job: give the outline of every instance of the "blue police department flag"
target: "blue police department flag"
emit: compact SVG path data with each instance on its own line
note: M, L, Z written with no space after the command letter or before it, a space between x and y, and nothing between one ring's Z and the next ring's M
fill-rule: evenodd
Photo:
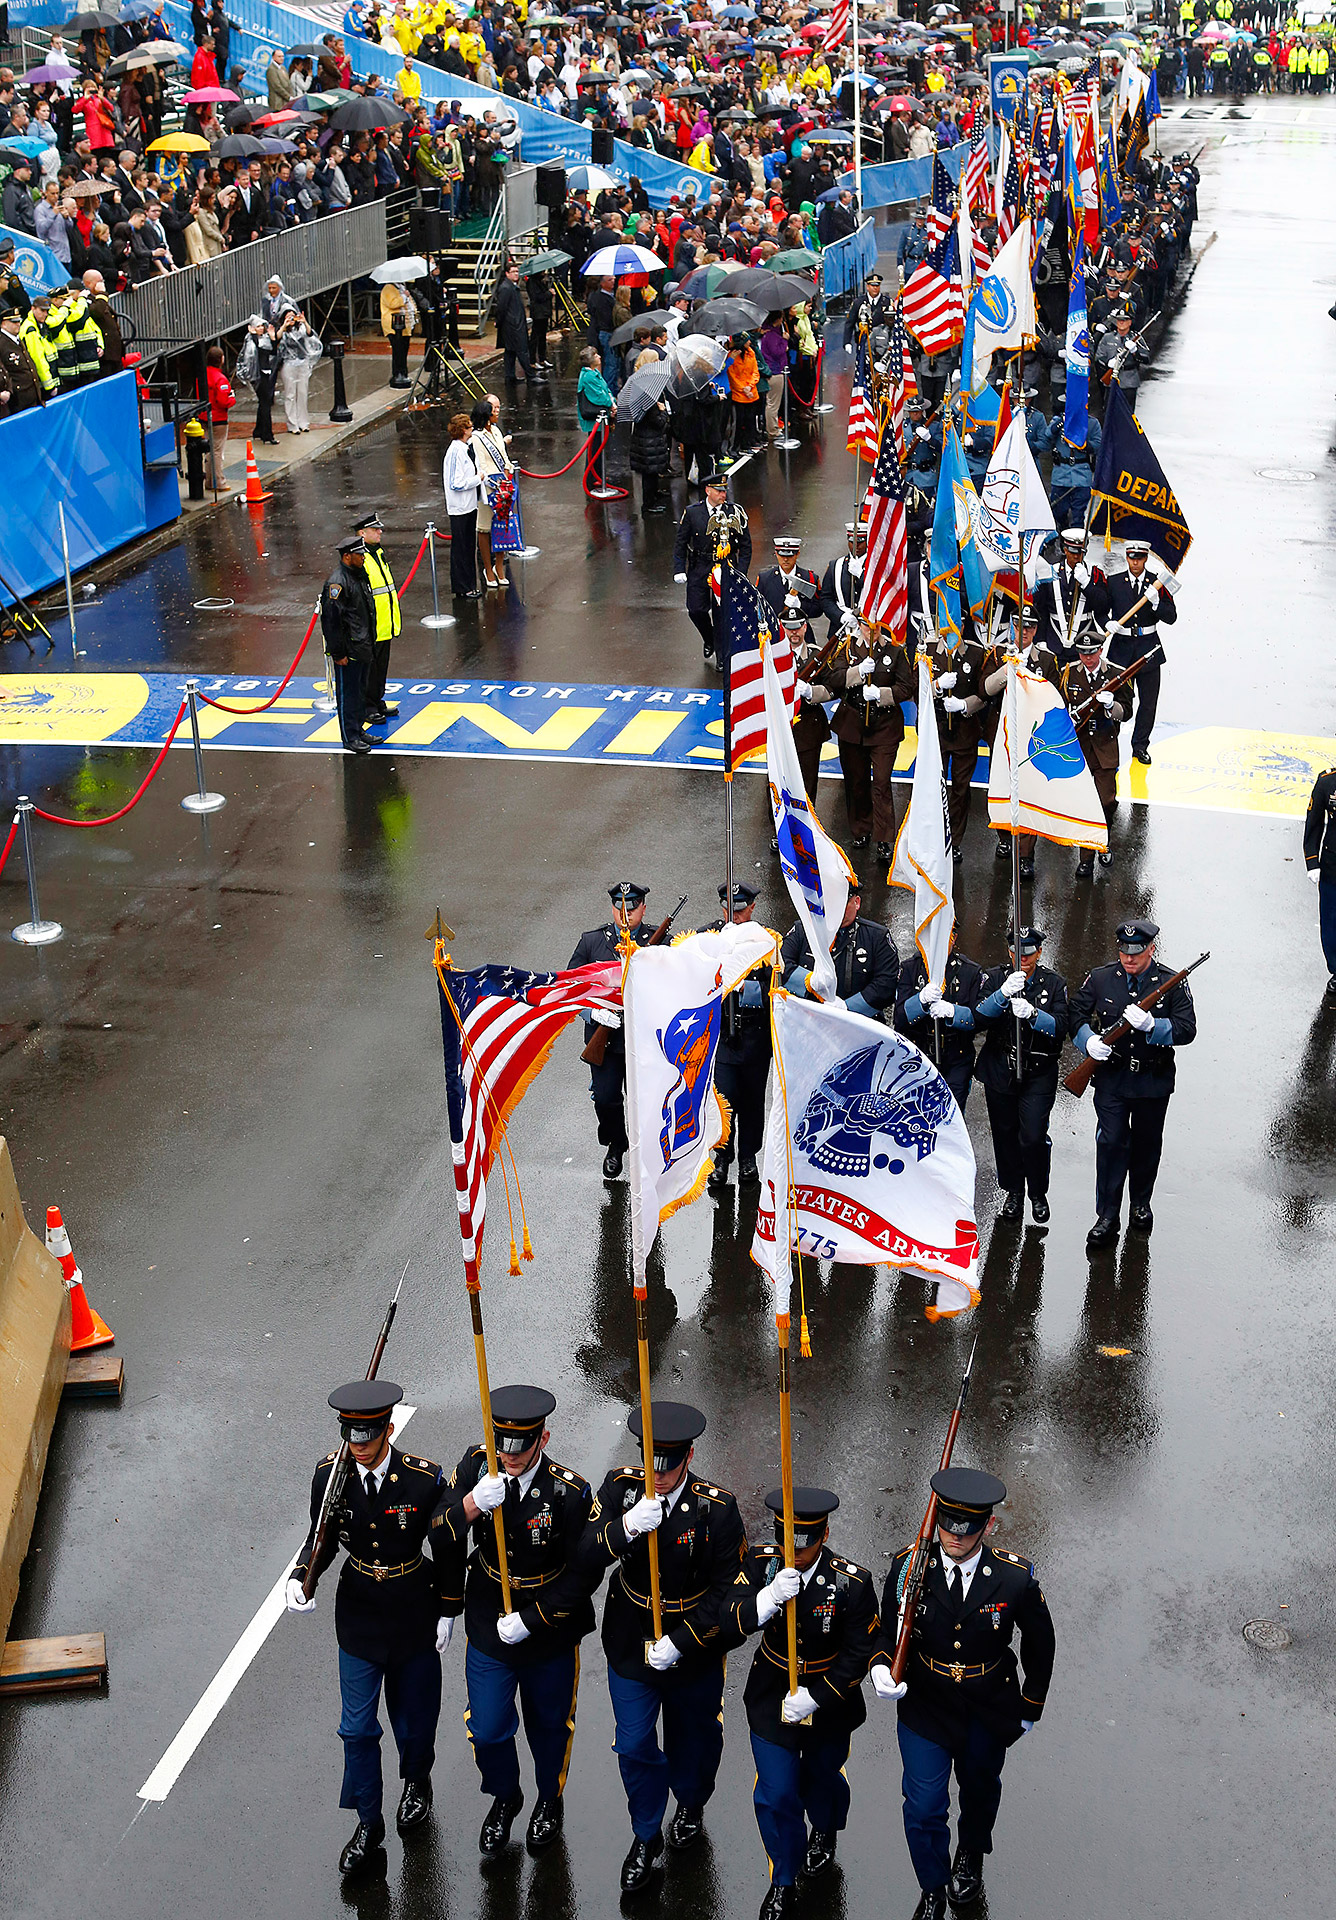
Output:
M1192 537L1181 508L1143 429L1117 383L1107 389L1102 440L1093 478L1090 532L1104 532L1107 541L1143 538L1170 568L1176 570L1190 548Z
M1087 322L1084 267L1085 253L1083 237L1078 239L1074 250L1064 353L1067 369L1063 438L1074 447L1084 446L1088 433L1089 370L1091 345Z
M1098 167L1101 223L1106 228L1118 222L1122 215L1122 205L1116 182L1117 170L1112 131L1110 128L1101 146Z

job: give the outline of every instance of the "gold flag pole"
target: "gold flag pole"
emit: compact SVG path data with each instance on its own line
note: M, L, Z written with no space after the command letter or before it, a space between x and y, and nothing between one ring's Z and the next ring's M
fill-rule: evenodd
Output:
M647 1296L647 1275L640 1269L633 1276L642 1430L642 1448L645 1498L655 1498L654 1458ZM626 985L633 945L625 911L621 920L620 946L623 965L623 1021L627 1028L628 1068L626 1079L627 1130L630 1142L633 1218L638 1192L638 1101L635 1077L631 1071L629 1022L626 1009ZM663 1637L657 1533L651 1530L647 1535L650 1593L654 1636L656 1641ZM633 1263L635 1258L633 1225Z
M785 1567L795 1567L795 1550L790 1375L790 1318L787 1313L778 1317L781 1474ZM789 1692L796 1693L798 1686L798 1655L796 1602L786 1603Z

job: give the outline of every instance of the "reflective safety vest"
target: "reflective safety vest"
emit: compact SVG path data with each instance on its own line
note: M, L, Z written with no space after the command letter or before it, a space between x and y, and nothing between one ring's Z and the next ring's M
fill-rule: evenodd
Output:
M1179 17L1180 21L1192 23L1195 19L1196 0L1182 0Z
M1224 20L1232 19L1234 10L1233 0L1215 0L1215 12L1218 18Z
M1329 53L1325 47L1318 47L1312 54L1310 60L1310 71L1322 76L1326 75L1329 70Z
M382 550L367 547L364 566L367 582L373 594L376 620L374 637L377 643L387 643L400 633L401 625L400 605L392 572Z
M64 307L57 309L53 306L43 332L48 354L48 360L62 387L72 386L77 381L77 350Z
M1227 50L1222 46L1217 46L1212 52L1210 59L1210 65L1217 67L1223 67L1228 65L1230 56Z
M23 320L18 337L23 343L34 366L39 384L48 397L58 390L58 381L55 374L48 342L33 316L29 314Z
M65 313L66 327L71 337L75 360L75 376L81 380L96 375L99 371L103 336L101 328L93 317L86 297L80 295L67 302Z
M1291 74L1302 74L1307 72L1309 68L1309 59L1308 50L1300 43L1294 47L1291 55L1290 70Z

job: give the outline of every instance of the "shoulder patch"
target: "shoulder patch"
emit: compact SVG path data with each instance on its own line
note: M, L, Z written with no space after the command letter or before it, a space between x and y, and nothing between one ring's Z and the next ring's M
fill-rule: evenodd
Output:
M317 1465L332 1465L337 1458L337 1452L332 1452L324 1456L321 1461L317 1462Z

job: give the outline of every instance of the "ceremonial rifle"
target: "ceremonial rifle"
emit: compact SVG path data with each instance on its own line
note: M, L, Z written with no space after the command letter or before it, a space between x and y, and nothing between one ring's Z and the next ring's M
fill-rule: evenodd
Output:
M602 1066L611 1029L601 1024L596 1024L594 1031L581 1053L580 1059L591 1066ZM683 895L675 907L658 926L645 945L651 947L661 945L689 896Z
M1118 350L1100 373L1101 384L1107 388L1111 386L1129 358L1132 347L1141 345L1147 332L1159 316L1162 308L1151 315L1141 329L1135 335L1129 335L1126 341L1121 342Z
M898 1684L903 1678L915 1616L925 1583L936 1524L938 1496L934 1490L930 1495L924 1518L907 1563L901 1598L898 1635L890 1670L892 1679ZM943 1471L949 1466L970 1386L977 1343L977 1334L961 1382L957 1401L951 1416L938 1470Z
M1170 976L1136 1003L1145 1010L1150 1010L1166 994L1210 958L1208 950L1194 962ZM1098 1063L1087 1054L1063 1077L1062 1085L1070 1092L1078 1097L1084 1094ZM1115 1045L1133 1030L1126 1019L1120 1019L1108 1032L1099 1036L1109 1046Z
M1080 730L1092 716L1099 694L1104 693L1112 694L1118 691L1136 676L1139 671L1161 650L1158 643L1133 664L1122 670L1098 689L1096 694L1089 697L1070 710L1074 728Z
M321 1563L341 1500L352 1461L350 1442L343 1440L331 1468L320 1506L309 1560L302 1582L303 1598L311 1599L323 1568ZM410 1256L384 1318L365 1377L368 1382L376 1378L396 1312L398 1298L411 1261Z

